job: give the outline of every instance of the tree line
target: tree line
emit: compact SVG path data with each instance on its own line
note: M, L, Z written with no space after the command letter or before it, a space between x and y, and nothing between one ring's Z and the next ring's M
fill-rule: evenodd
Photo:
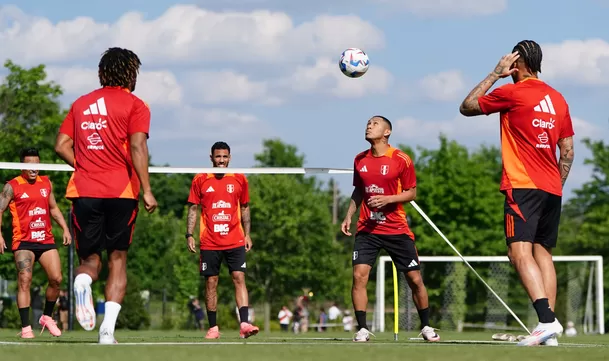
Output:
M346 213L350 194L338 194L338 225L331 222L335 179L325 183L313 176L297 175L247 175L250 185L253 249L248 255L247 281L252 305L261 305L265 311L266 326L282 305L290 303L306 290L313 290L315 302L334 301L350 309L351 257L353 239L340 233L340 222ZM413 158L417 171L418 204L464 255L506 255L503 231L503 197L498 190L501 173L501 156L498 147L484 146L472 150L440 134L440 145L435 149L398 146ZM156 213L140 212L129 258L129 288L124 307L131 311L121 313L120 327L143 328L150 326L150 312L140 296L140 291L149 290L156 295L163 294L175 307L174 312L166 312L161 326L165 328L183 327L188 316L186 306L190 294L202 298L204 290L198 271L198 255L187 252L184 236L186 202L192 178L190 174L151 174L151 183L160 206ZM61 86L47 79L44 65L26 68L7 60L4 65L8 73L0 87L0 160L19 162L19 151L26 146L38 147L43 163L63 163L53 151L55 137L66 112L59 99L62 94ZM585 162L593 167L593 175L564 207L557 254L609 254L605 243L609 236L609 146L602 141L584 140L593 155ZM305 158L296 147L276 139L264 139L262 152L255 155L255 167L304 167ZM427 223L412 208L407 208L421 255L453 255L452 251ZM221 275L219 290L219 318L234 315L233 290L225 270ZM59 206L67 213L70 204L63 196L70 172L44 172L53 181ZM441 309L442 298L436 296L445 285L441 274L426 276L433 310ZM12 256L9 252L0 258L0 277L11 280L16 277ZM2 230L5 240L11 240L10 215L5 213ZM16 308L4 307L4 323L13 318L17 321ZM4 182L18 175L17 171L0 170L0 179ZM44 274L37 268L32 285L44 285ZM67 250L60 246L60 251L67 281ZM95 297L103 297L103 282L97 282L94 291ZM372 305L374 301L374 272L369 293ZM466 291L483 294L484 289ZM59 228L55 227L56 236L61 240ZM393 289L388 286L388 298ZM609 310L609 298L604 307Z

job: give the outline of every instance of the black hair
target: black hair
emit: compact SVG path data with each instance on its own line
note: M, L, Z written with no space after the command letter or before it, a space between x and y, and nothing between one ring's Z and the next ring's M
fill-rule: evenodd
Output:
M21 150L20 155L20 162L22 162L23 163L26 157L40 157L39 155L39 151L35 148L25 148Z
M211 148L211 152L212 156L214 152L216 150L228 150L229 155L230 153L230 147L227 143L222 141L217 141L219 142L214 143Z
M518 52L528 68L535 73L541 73L542 50L539 44L532 40L522 40L513 48L512 52Z
M379 115L376 115L371 118L378 118L383 120L388 125L390 130L392 130L392 124L390 120L383 116Z
M103 53L99 63L99 72L98 72L100 83L102 87L110 86L126 88L132 91L134 90L141 62L138 56L130 50L117 47L111 47Z

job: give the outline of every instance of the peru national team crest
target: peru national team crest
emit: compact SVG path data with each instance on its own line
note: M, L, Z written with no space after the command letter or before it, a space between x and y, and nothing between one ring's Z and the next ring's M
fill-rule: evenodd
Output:
M39 190L41 191L40 192L42 196L46 198L48 195L48 190L43 188Z
M227 187L227 192L229 193L233 193L234 191L234 185L232 184L228 184Z
M383 175L387 175L389 171L389 166L387 165L382 165L381 168L381 174Z

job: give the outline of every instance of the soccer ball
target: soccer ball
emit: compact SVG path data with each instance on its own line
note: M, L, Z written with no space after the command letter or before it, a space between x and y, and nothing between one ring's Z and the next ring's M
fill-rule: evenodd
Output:
M341 55L339 62L339 66L342 73L347 76L353 78L358 78L362 76L367 72L369 65L369 59L366 53L360 49L356 48L349 48L344 51Z

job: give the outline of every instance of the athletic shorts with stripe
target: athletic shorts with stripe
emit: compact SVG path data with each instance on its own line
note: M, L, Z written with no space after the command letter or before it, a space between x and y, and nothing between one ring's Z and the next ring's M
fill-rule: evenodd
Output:
M383 249L388 253L399 272L406 272L416 270L420 270L420 264L415 243L407 234L391 235L385 235L362 232L358 232L355 236L355 240L352 261L353 266L360 264L366 264L373 267L377 260L379 253Z
M72 219L75 242L78 256L83 260L94 254L101 256L102 251L111 252L115 250L127 251L131 243L138 211L138 201L133 199L113 198L75 198L72 202Z
M514 242L522 241L540 244L549 248L555 248L557 244L558 232L560 220L562 201L561 196L556 195L537 189L511 189L503 192L505 196L504 213L504 226L506 241L508 245Z

